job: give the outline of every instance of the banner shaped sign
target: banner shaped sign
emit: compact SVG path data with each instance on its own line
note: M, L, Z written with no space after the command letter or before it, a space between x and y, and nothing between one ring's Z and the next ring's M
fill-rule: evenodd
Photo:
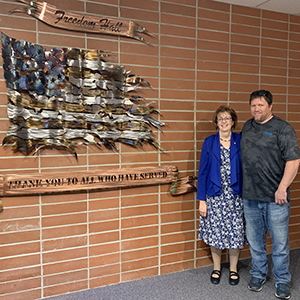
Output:
M85 14L81 14L58 9L54 6L42 1L32 1L20 0L18 1L30 5L32 8L20 9L15 9L9 12L11 13L18 12L26 13L52 26L69 30L89 32L124 36L136 39L149 45L146 40L137 34L142 33L152 36L144 27L132 21L116 19L117 18L92 16Z
M0 195L5 196L9 196L27 194L34 194L58 192L76 191L98 189L117 188L122 187L151 185L172 183L171 190L171 195L177 195L189 192L193 192L197 189L191 183L195 178L190 176L180 179L177 178L178 170L176 166L163 166L165 167L131 168L124 169L102 170L68 172L25 174L0 175Z

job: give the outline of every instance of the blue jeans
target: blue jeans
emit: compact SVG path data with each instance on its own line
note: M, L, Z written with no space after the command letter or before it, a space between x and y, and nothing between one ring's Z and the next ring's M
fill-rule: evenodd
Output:
M274 202L268 202L244 199L244 212L246 224L246 235L249 242L252 259L252 269L249 273L253 276L262 279L266 277L268 272L268 264L266 248L266 232L269 231L272 240L273 246L272 250L273 272L276 284L281 283L289 283L291 280L291 275L289 271L289 233L288 228L290 213L290 203L279 205Z

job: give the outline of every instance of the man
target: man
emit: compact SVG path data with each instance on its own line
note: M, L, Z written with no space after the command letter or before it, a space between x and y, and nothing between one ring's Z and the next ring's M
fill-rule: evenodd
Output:
M253 117L245 123L242 130L241 151L241 156L243 171L243 188L244 210L246 225L246 233L252 257L252 269L250 273L252 277L248 285L249 290L257 292L261 291L266 280L268 269L268 263L266 249L266 232L269 231L273 245L272 251L273 269L276 291L275 296L280 299L289 299L291 295L289 285L291 278L289 270L289 236L288 227L290 212L290 198L289 187L297 173L300 160L299 149L294 129L285 121L272 114L272 104L273 96L269 91L261 90L252 93L249 100L251 113Z

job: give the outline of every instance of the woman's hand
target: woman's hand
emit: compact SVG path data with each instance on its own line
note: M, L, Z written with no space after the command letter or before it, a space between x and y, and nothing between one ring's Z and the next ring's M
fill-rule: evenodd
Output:
M200 216L205 217L207 216L207 206L206 201L200 200L199 203L199 208Z

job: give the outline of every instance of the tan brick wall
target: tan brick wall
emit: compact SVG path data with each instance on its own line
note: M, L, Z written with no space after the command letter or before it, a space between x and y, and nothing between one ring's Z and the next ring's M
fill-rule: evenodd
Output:
M138 92L149 101L154 101L161 114L158 118L167 123L162 133L155 132L155 137L168 152L162 153L147 145L141 151L119 144L119 153L91 146L78 148L78 161L66 151L49 148L32 157L13 153L10 147L0 147L1 174L87 170L166 165L177 165L181 175L196 175L202 144L205 137L215 132L211 120L213 112L220 104L228 104L238 112L239 122L237 132L249 117L248 97L252 91L261 88L268 89L275 95L274 113L291 122L300 138L300 17L204 0L137 1L133 0L91 0L47 1L59 8L96 15L117 17L137 21L155 35L157 39L148 38L153 44L153 48L131 39L56 29L25 15L19 14L8 15L8 11L23 5L14 1L0 0L0 28L6 35L42 45L48 49L55 47L72 47L108 50L114 53L112 60L148 80L154 88ZM209 248L197 239L198 213L194 193L172 198L168 185L157 186L51 195L11 197L2 198L4 209L0 216L0 300L35 299L203 266L211 264ZM292 186L292 204L290 228L291 248L300 248L300 181L298 176ZM0 138L3 139L10 124L6 111L7 98L1 59L0 82ZM250 257L247 246L240 257ZM271 241L268 237L268 250L271 251ZM224 251L224 261L228 257Z

